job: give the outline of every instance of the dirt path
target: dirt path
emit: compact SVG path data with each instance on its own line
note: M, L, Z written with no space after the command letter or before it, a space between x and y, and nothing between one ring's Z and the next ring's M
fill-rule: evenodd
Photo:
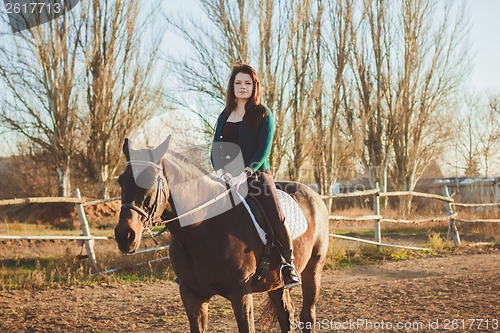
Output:
M428 258L386 263L324 272L322 293L318 306L318 332L352 332L356 331L375 332L428 332L441 331L464 332L500 332L500 283L498 278L500 263L500 254L496 250L492 253ZM176 285L171 282L156 283L139 283L123 285L107 285L33 291L0 291L0 332L170 332L175 333L188 332L188 326ZM237 332L229 302L217 297L211 301L209 319L209 332ZM266 295L258 294L255 298L257 318ZM300 290L294 290L295 306L300 309ZM257 326L259 332L277 332L277 330L266 330L258 321Z

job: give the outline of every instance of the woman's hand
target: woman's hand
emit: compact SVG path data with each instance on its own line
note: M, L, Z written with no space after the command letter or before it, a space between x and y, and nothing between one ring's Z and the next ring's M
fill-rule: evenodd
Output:
M232 177L232 175L231 174L227 172L223 169L219 169L215 171L217 172L216 173L219 179L220 179L224 182L228 184Z
M237 191L239 187L239 186L247 181L247 177L246 172L242 172L241 174L235 177L233 177L230 179L228 184L229 184L231 188L236 188Z
M219 177L223 182L224 180L224 182L229 184L229 183L233 177L232 176L230 173L226 172L219 176Z

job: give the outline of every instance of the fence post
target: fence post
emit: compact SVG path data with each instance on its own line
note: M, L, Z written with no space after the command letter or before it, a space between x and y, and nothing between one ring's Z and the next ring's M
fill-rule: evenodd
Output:
M75 204L77 213L79 218L80 225L84 236L92 237L91 236L89 225L86 217L82 203ZM84 241L85 246L91 268L94 273L98 271L97 263L95 254L94 249L94 239L90 239ZM80 189L73 190L74 197L81 199Z
M454 214L452 204L451 202L447 202L445 206L447 215L450 216L450 219L448 227L447 240L449 240L450 234L451 234L454 244L459 245L460 245L461 241L456 224L455 218L454 220L453 215ZM446 197L451 198L450 194L449 193L448 187L445 185L443 190Z
M374 238L375 242L381 243L381 228L380 219L376 219L375 221L374 219ZM380 195L379 197L380 192L378 191L377 193L373 195L373 207L375 217L380 215ZM376 188L379 189L379 184L377 181L376 186Z

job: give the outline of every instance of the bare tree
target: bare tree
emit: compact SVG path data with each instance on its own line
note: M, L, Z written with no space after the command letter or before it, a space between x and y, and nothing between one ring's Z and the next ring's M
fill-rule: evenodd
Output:
M178 54L170 59L172 71L176 74L186 91L201 93L212 99L223 103L225 95L227 76L232 65L249 61L250 56L248 34L252 9L251 2L243 0L234 1L220 0L200 0L199 2L206 16L206 21L191 17L187 20L165 16L165 18L174 32L184 38L192 50L193 57L180 59Z
M22 135L37 146L49 153L51 163L57 173L58 196L70 196L70 167L76 141L76 119L78 103L78 95L75 88L78 78L78 54L76 50L82 34L82 26L79 12L75 10L64 14L56 19L17 34L3 34L2 39L2 47L0 47L0 77L7 92L4 97L0 118L5 126Z
M91 0L84 9L88 14L85 19L85 37L82 43L82 52L85 56L85 81L87 96L88 116L83 117L89 134L87 156L89 169L97 181L98 197L109 198L109 182L116 173L121 144L127 134L144 123L160 107L162 98L162 75L158 65L158 56L160 39L145 40L147 28L156 23L154 13L159 5L149 4L153 9L148 13L143 12L141 17L141 10L149 7L134 1L130 2L118 0Z
M481 139L483 163L484 175L486 177L493 175L498 175L500 172L500 94L488 96L488 104L486 107L486 113L483 119L482 134Z
M463 158L465 163L464 170L464 175L471 177L478 177L480 172L479 167L480 162L479 143L481 135L479 131L479 119L478 115L481 111L480 100L479 96L470 93L465 95L464 101L465 107L463 111L458 113L459 116L454 119L454 125L457 130L457 135L455 139L457 140L457 149Z
M213 100L223 104L225 96L227 77L232 65L241 62L253 64L259 72L261 78L263 91L263 102L275 113L276 131L271 155L273 171L276 172L290 148L290 144L293 133L287 125L287 115L291 105L289 92L292 63L290 60L292 48L292 35L300 28L296 25L290 32L290 18L291 8L296 5L274 0L244 1L229 1L199 0L207 19L193 18L188 21L177 21L171 18L166 18L176 32L184 38L192 49L194 57L180 61L172 59L172 67L187 92L200 93ZM219 113L219 109L214 110L194 111L206 122L207 114L212 116ZM174 101L178 104L186 105L186 103ZM251 19L255 12L257 19ZM253 38L249 38L251 31Z
M364 0L358 22L353 28L352 43L353 74L356 84L358 114L352 118L351 132L364 131L364 146L363 163L372 185L378 181L384 191L387 187L387 175L390 170L396 189L411 190L425 167L439 151L448 134L446 105L467 73L468 63L466 48L467 44L468 24L463 6L453 7L451 3L440 3L429 0L405 0L400 4L383 0ZM442 17L438 15L441 11L449 14Z
M371 185L373 188L378 183L384 192L387 188L387 172L394 129L391 104L384 101L391 99L389 86L392 61L391 57L392 53L391 46L393 42L391 8L391 3L384 0L365 0L360 8L359 21L352 24L351 40L352 68L356 94L353 115L347 113L347 121L349 132L353 137L362 133L361 141L364 148L361 156L361 160Z
M315 180L324 192L328 191L343 166L354 166L353 159L359 156L373 187L378 181L385 191L389 172L395 177L394 185L400 189L412 189L423 169L438 152L446 136L447 103L467 72L467 52L463 52L467 37L468 23L462 7L449 11L452 5L428 0L408 0L398 3L385 0L343 1L291 1L263 0L230 2L226 1L204 0L199 2L206 13L206 20L198 19L187 22L169 21L196 51L194 58L175 63L180 78L187 90L200 93L222 103L230 64L241 61L257 63L263 86L263 101L275 112L276 130L272 159L274 173L285 163L290 178L300 180L304 178L303 170L311 163ZM437 17L440 10L458 14Z
M259 0L259 45L257 46L258 54L259 73L261 78L263 90L263 102L274 112L276 127L273 142L273 149L270 157L271 161L271 167L274 174L278 173L289 149L289 144L291 136L286 126L289 107L289 101L288 97L285 93L289 84L291 75L289 62L286 60L290 58L292 44L290 38L289 19L287 4L279 1L271 0Z
M447 120L443 115L447 102L457 90L468 72L467 39L469 26L464 5L455 9L456 16L446 15L441 18L437 15L440 8L444 13L452 13L451 3L447 3L441 8L435 2L426 0L411 0L404 3L401 20L402 56L399 62L399 75L393 87L396 95L396 112L397 126L393 149L395 160L393 171L396 187L401 190L412 190L423 168L433 157L447 138Z
M170 88L168 99L176 108L181 108L202 120L201 128L196 129L202 136L208 150L214 130L215 118L221 110L225 100L226 85L231 66L238 63L249 62L250 50L249 32L254 5L252 1L240 0L236 1L201 0L197 1L203 12L203 17L195 17L187 15L177 16L163 15L171 31L181 37L190 49L189 54L166 54L165 56L170 66L169 70L174 74L180 84ZM194 130L191 117L187 116L183 120ZM189 143L193 145L193 135Z
M493 165L493 174L499 171L495 169L495 163L498 165L500 158L498 151L500 147L500 131L499 102L500 98L496 95L486 96L480 93L466 93L463 101L465 108L456 114L453 124L457 130L455 139L456 143L456 149L462 160L456 167L460 167L463 171L464 175L470 177L476 177L483 175L487 177L492 174L491 168Z
M289 9L289 21L291 45L291 53L290 64L291 68L290 103L291 122L290 127L293 134L291 145L288 171L291 179L300 181L302 177L301 170L304 164L306 157L311 153L311 147L308 143L312 139L309 121L313 109L314 77L312 70L314 62L313 51L315 44L315 34L317 35L319 27L315 22L320 19L314 13L311 1L291 1Z
M316 30L314 51L315 57L314 72L316 76L316 81L313 86L314 97L313 130L314 149L312 154L314 163L314 179L321 194L328 194L339 176L347 176L348 170L353 169L346 165L348 159L355 158L356 140L352 140L352 135L347 134L346 127L342 122L341 116L349 114L351 109L350 104L349 82L347 72L350 61L350 37L354 6L352 0L328 1L325 5L321 0L317 4L318 17Z

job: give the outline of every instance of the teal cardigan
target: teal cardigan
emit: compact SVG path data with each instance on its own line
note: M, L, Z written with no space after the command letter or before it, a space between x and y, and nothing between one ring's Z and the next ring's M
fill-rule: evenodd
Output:
M270 170L269 156L271 151L275 127L273 115L269 108L266 107L267 112L267 116L261 119L256 129L248 129L243 122L240 123L239 128L239 143L243 159L246 167L251 167L254 171L259 170L263 171ZM222 141L222 129L229 116L228 112L222 112L219 116L216 126L212 144L211 157L212 165L214 165L213 157L214 158L213 150L216 142Z

